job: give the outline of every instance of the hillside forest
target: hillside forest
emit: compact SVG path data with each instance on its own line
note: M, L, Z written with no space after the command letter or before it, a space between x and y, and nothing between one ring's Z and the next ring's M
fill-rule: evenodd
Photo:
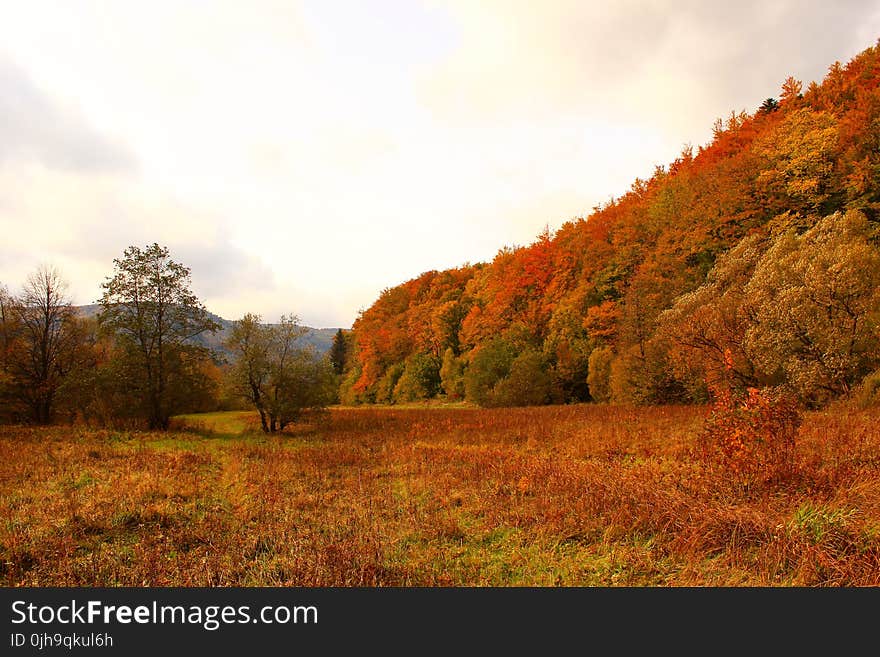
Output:
M512 406L594 401L644 404L703 403L719 388L781 390L804 406L816 408L843 396L873 397L880 383L880 46L874 46L845 64L833 63L821 83L785 79L778 97L768 97L753 112L739 111L715 122L711 143L695 148L687 144L673 162L656 168L649 180L636 179L626 193L595 208L589 216L570 220L554 231L544 230L530 245L501 248L492 261L425 273L387 290L355 320L340 398L347 403L393 403L435 398L466 400L484 406Z

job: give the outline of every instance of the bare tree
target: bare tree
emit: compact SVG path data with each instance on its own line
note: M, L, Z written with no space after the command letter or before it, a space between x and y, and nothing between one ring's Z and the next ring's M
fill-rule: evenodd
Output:
M3 342L10 393L25 408L32 421L42 424L50 423L53 418L53 407L59 388L76 362L76 340L79 333L76 329L76 317L67 292L67 283L56 268L44 264L29 276L18 299L7 296L3 303Z

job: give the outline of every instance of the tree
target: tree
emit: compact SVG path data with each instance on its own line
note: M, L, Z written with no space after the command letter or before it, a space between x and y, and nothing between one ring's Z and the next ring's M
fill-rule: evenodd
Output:
M298 347L296 343L306 333L295 315L283 315L279 324L263 325L259 315L247 314L235 323L225 345L235 353L236 359L230 371L233 390L256 408L260 416L262 430L267 433L281 431L288 425L300 418L305 411L323 409L333 399L335 382L333 369L329 359L320 357L311 349Z
M441 381L441 386L448 399L455 400L464 398L465 394L465 389L464 376L466 365L464 358L455 356L454 348L450 347L445 350L439 374Z
M440 375L441 361L433 355L421 353L412 354L405 362L403 372L395 385L393 395L395 401L412 401L423 400L435 396L440 390L441 379Z
M830 196L838 137L837 119L831 113L802 108L789 113L778 127L758 142L756 150L758 155L764 158L765 165L756 182L773 195L778 196L783 207L806 213L815 213Z
M591 352L589 359L589 367L587 381L589 388L589 392L594 401L599 402L609 402L611 398L610 378L611 374L611 366L614 356L612 348L603 346L595 349Z
M0 284L0 395L10 377L9 373L12 348L15 331L12 313L13 301L5 285Z
M760 261L744 291L755 319L746 332L745 341L759 367L768 375L780 371L805 400L815 403L845 393L880 364L880 255L875 243L877 231L859 211L827 216L801 235L789 231L778 235Z
M778 102L774 97L769 97L764 100L759 108L759 113L772 113L778 109Z
M472 353L472 357L464 376L466 398L482 406L491 406L496 405L494 391L497 384L509 375L511 366L517 355L516 347L508 340L500 336L489 340Z
M334 336L332 344L329 352L329 356L334 372L338 375L343 374L348 356L348 343L344 331L340 327Z
M210 317L205 308L190 289L190 269L172 260L168 249L155 243L142 249L135 246L127 247L122 258L114 259L114 273L102 285L104 292L100 300L103 307L98 320L103 329L112 332L139 375L138 379L132 382L140 397L149 429L168 429L170 415L179 408L179 391L187 389L182 380L197 375L188 364L208 356L208 350L194 343L193 338L205 332L214 332L220 328Z
M541 354L533 349L527 349L518 355L511 364L509 374L497 383L493 392L492 404L499 406L529 406L545 404L550 401L552 390L552 377Z
M787 103L802 98L802 82L790 75L783 83L780 98L783 103Z
M22 408L31 421L44 425L52 421L56 397L65 378L75 366L78 354L78 340L82 333L77 330L77 319L67 294L67 283L56 268L49 266L42 266L28 277L20 296L14 299L7 294L2 302L4 357L7 377L6 394Z
M658 333L670 343L670 359L677 374L695 389L707 384L710 388L732 384L743 389L773 383L756 372L754 355L746 342L746 332L755 321L754 308L748 303L745 289L768 246L767 239L759 235L750 235L717 259L704 284L695 290L678 297L670 308L661 314Z

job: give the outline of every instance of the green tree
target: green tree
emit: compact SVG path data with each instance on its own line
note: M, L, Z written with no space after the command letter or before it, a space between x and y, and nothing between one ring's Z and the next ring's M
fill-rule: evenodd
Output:
M464 376L466 398L482 406L489 406L494 405L494 390L496 385L510 373L511 366L517 355L516 347L508 340L502 337L497 337L488 341L472 352L471 360Z
M235 361L230 371L233 391L254 406L260 416L262 430L267 433L281 431L291 423L297 421L305 411L324 409L335 396L335 376L329 358L322 358L311 349L298 346L298 342L306 332L295 315L283 315L279 324L263 325L259 315L247 314L234 324L226 345L235 355Z
M429 354L417 353L406 359L403 371L394 388L394 400L399 401L416 401L431 398L439 392L440 384L440 361L435 357Z
M328 354L335 374L340 375L344 372L349 352L349 342L344 331L340 327L334 336L332 344Z
M779 104L777 100L773 97L769 97L764 100L759 108L759 113L771 113L777 110Z
M205 332L215 332L219 328L190 288L190 269L172 260L168 249L155 243L142 249L135 246L128 247L121 258L114 259L114 273L103 284L99 322L103 329L114 334L124 357L130 361L139 376L131 383L141 397L142 409L150 429L167 429L171 414L179 409L179 393L188 387L183 380L195 375L187 365L208 355L208 350L192 342L193 338Z
M499 381L494 388L492 396L492 405L503 406L529 406L545 404L549 402L551 397L553 378L541 354L533 349L527 349L518 355L511 364L509 374Z

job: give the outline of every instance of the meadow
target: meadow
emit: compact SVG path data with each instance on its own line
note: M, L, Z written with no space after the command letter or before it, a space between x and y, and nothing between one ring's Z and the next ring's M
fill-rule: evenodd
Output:
M334 408L277 436L261 435L250 412L178 416L170 432L120 431L79 427L0 426L0 585L9 586L880 586L880 410L843 408L807 413L796 435L790 466L782 478L742 477L697 450L708 408L691 406L636 407L609 405L573 405L493 410L458 407Z

